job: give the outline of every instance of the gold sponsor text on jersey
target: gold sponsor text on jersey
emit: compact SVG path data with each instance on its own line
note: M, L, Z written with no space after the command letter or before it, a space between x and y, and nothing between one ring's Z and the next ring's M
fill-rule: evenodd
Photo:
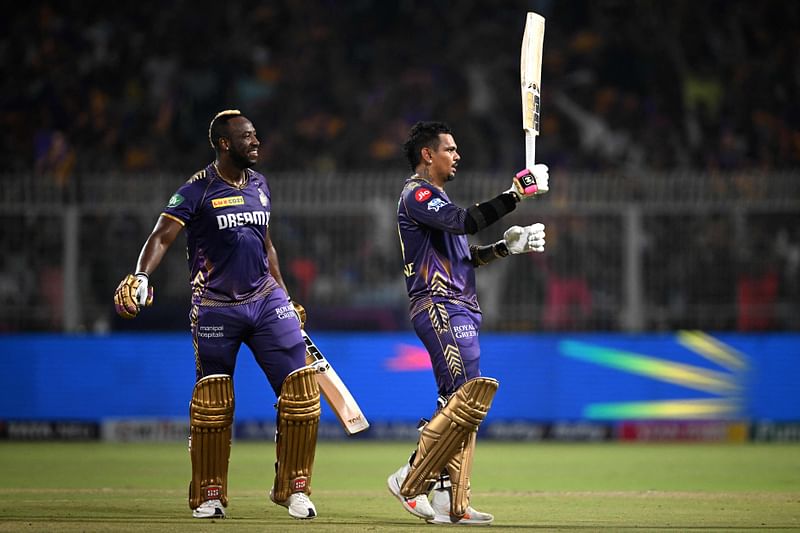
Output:
M244 205L244 200L243 196L232 196L234 197L229 197L212 199L211 203L213 208L218 208L222 207L240 205Z

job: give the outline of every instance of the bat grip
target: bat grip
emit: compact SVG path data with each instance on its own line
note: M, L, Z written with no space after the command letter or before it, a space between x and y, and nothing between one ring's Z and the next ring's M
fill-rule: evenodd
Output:
M531 131L525 130L525 151L526 169L532 170L535 164L535 147L536 135Z

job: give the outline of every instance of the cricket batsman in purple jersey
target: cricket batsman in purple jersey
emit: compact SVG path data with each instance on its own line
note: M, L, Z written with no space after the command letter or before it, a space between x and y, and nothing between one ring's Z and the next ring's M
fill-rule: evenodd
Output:
M475 510L470 504L470 477L478 427L487 414L498 385L497 380L481 376L479 334L481 315L475 288L475 268L507 255L544 251L545 241L544 225L539 223L524 227L514 226L505 231L503 240L487 246L469 245L466 235L480 231L514 210L519 201L548 191L548 166L538 164L514 175L510 189L490 200L464 209L452 203L445 191L445 184L454 179L460 159L451 130L442 122L421 122L414 125L403 148L414 174L406 180L398 205L398 226L413 327L429 353L438 389L437 409L430 421L422 420L419 443L408 462L388 478L389 489L412 515L434 524L487 525L493 521L493 515Z
M305 345L300 329L305 313L301 306L292 303L280 272L278 257L269 235L271 196L265 177L252 169L258 159L260 145L253 124L237 110L218 112L209 126L209 141L216 154L215 161L192 176L171 198L141 250L135 271L120 282L114 297L117 313L126 318L134 318L143 307L153 304L153 289L148 280L180 232L185 229L191 290L190 323L196 363L196 380L190 404L190 452L193 476L189 486L189 504L195 518L224 518L228 501L227 480L234 410L233 374L239 349L243 342L251 349L277 397L276 475L269 496L274 503L286 507L291 517L311 520L317 512L309 497L320 412L320 394L314 370L305 364Z

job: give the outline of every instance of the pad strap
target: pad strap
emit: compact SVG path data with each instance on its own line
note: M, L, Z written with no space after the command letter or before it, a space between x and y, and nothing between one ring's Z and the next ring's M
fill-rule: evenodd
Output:
M403 496L411 498L427 492L438 478L440 473L456 454L460 453L464 445L486 416L499 383L492 378L478 377L470 380L460 386L446 404L422 430L416 452L409 471L400 491Z
M214 374L202 378L195 385L190 405L190 441L189 448L192 466L192 478L189 489L189 507L195 509L206 500L219 499L223 505L227 507L227 480L231 443L231 434L234 410L234 396L231 376L223 374Z
M311 495L311 480L321 408L320 403L320 393L314 368L304 367L293 372L284 380L277 406L278 414L276 451L277 455L276 474L273 490L273 499L277 502L285 502L292 493L301 492Z

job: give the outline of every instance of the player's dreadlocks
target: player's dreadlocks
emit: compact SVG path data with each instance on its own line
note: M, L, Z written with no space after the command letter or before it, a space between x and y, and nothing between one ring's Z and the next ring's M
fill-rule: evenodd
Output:
M219 139L228 135L227 128L227 124L229 120L243 114L238 110L233 109L222 111L216 114L209 125L209 129L208 138L212 148L217 152Z

